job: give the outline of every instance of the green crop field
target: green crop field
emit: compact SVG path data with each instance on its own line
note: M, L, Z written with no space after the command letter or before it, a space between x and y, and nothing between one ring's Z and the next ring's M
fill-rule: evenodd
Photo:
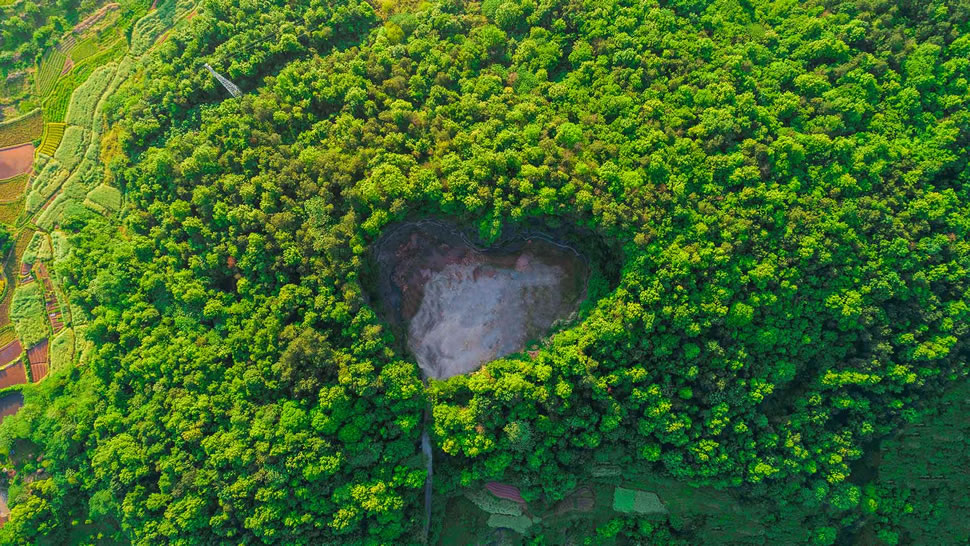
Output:
M5 346L13 341L17 338L16 331L12 324L6 324L0 328L0 346ZM9 285L4 288L6 289L10 289ZM0 279L0 281L5 282L5 279Z
M9 178L0 180L0 201L8 201L20 198L23 195L30 173L25 173Z
M0 148L25 143L40 138L43 130L43 117L40 109L35 109L25 115L12 119L0 123Z
M99 52L99 42L98 37L92 36L76 43L70 50L70 57L76 64L94 55Z
M121 207L121 192L116 188L102 184L89 191L87 195L87 200L85 204L91 204L96 205L98 212L104 213L115 212Z
M89 131L83 127L68 125L65 130L61 142L52 157L60 163L60 168L70 171L82 160L85 148L88 143L88 139Z
M66 113L74 87L75 81L70 74L58 82L53 91L44 101L44 116L46 122L53 123L62 123L65 121Z
M65 77L58 81L51 94L44 100L45 110L45 120L49 122L64 122L73 93L79 87L99 68L123 56L127 45L124 39L120 39L110 46L87 58L72 69Z
M66 128L66 123L61 123L52 122L46 124L43 139L41 145L37 151L48 156L53 156L61 142Z
M32 263L39 261L46 261L52 259L52 250L50 242L47 235L41 231L37 231L33 235L22 257L22 262Z
M26 210L31 213L38 211L54 194L57 191L70 175L70 171L61 167L59 162L52 160L34 177L25 201L26 205Z
M38 66L35 78L37 95L41 97L46 97L52 90L57 80L60 76L66 60L66 55L53 47L43 58Z
M50 350L51 369L59 369L72 361L74 354L75 337L72 329L68 328L56 336L52 342Z
M49 335L49 326L45 309L43 290L40 282L34 282L24 286L20 286L15 290L10 312L10 315L16 329L18 336L25 347L31 346Z
M8 225L14 225L24 209L24 196L14 201L1 203L0 204L0 223Z
M65 118L66 123L86 127L90 126L98 102L111 82L115 72L116 64L109 64L96 68L75 90L72 95Z

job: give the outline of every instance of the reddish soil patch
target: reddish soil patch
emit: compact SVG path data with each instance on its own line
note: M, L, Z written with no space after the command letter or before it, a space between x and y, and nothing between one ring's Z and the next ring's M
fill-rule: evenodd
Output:
M27 353L31 368L33 382L38 382L47 376L48 370L49 342L45 339L28 350Z
M30 171L32 165L34 154L34 147L32 143L28 143L21 145L0 149L0 179L10 178Z
M31 364L46 363L48 359L49 347L48 339L45 339L28 349L28 358Z
M0 388L5 388L16 385L27 383L26 372L22 361L17 361L16 363L0 370Z
M31 364L31 372L34 384L38 382L45 378L48 373L48 364L44 362L45 363Z
M1 349L0 350L0 368L5 366L20 356L23 351L22 345L19 340L15 340L8 344Z
M525 502L518 488L511 485L495 482L488 482L484 487L497 497L525 504Z
M73 60L69 57L68 56L65 60L64 66L62 70L61 75L63 75L69 72L74 66Z

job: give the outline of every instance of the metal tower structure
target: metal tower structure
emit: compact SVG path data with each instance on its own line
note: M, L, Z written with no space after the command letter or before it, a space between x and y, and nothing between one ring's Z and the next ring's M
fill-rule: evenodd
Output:
M240 97L242 94L241 90L229 80L218 73L207 63L204 64L205 68L209 71L212 76L216 78L229 93L234 97Z

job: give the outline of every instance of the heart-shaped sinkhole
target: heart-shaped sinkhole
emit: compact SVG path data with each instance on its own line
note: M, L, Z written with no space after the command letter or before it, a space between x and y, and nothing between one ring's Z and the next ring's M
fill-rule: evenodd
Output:
M477 248L453 226L432 221L402 223L387 231L376 244L377 288L387 314L398 330L405 333L408 347L426 376L441 379L473 371L487 362L525 349L527 342L543 337L558 320L567 319L575 313L585 295L589 269L585 259L573 248L544 235L525 232L489 249Z

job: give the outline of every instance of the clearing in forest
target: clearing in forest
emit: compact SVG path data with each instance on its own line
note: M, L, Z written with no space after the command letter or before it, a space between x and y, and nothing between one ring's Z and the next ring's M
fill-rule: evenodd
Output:
M617 512L626 513L649 514L663 514L667 513L667 509L660 500L657 494L650 492L617 487L614 492L613 507Z
M556 322L571 317L585 296L588 268L584 259L573 249L539 236L516 236L500 246L488 249L478 249L453 227L433 221L407 223L390 230L377 245L378 288L390 319L406 331L407 345L426 376L441 379L472 372L486 362L524 350L528 342L545 336Z

